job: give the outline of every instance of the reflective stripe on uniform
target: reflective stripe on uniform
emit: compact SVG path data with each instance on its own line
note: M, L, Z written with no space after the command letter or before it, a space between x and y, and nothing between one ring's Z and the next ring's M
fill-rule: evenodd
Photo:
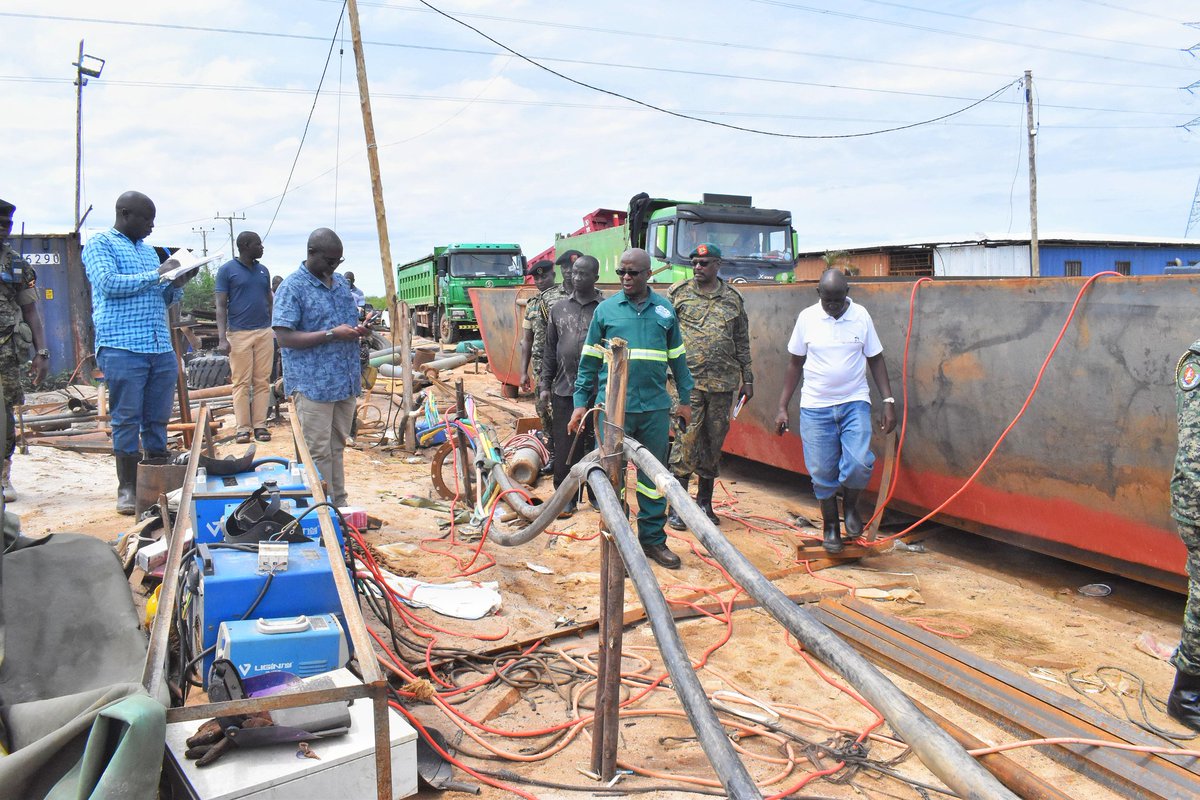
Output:
M674 359L685 354L686 350L684 344L681 343L678 347L670 349L667 352L668 359Z
M664 495L655 488L638 481L636 485L637 494L643 495L651 499L662 499Z
M668 359L667 351L654 349L629 348L629 360L642 360L666 362Z
M603 359L605 354L604 350L594 345L585 344L582 349L581 354L581 358L587 356Z

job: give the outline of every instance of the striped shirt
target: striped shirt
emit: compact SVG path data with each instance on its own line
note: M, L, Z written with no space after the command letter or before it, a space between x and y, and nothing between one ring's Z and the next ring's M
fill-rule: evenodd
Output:
M86 274L91 284L96 348L109 347L140 353L161 353L173 351L173 347L166 316L167 307L183 298L183 290L161 281L159 273L160 261L154 249L141 240L134 242L113 228L90 237L82 253Z

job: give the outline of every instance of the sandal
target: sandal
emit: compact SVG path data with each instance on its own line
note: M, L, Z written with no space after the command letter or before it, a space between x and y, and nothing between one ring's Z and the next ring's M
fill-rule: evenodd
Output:
M236 434L235 442L239 444L246 444L250 443L251 439L251 432L240 432Z
M254 430L254 438L258 441L263 442L270 441L272 437L268 429L264 428L258 428ZM249 437L247 437L247 441L249 441Z

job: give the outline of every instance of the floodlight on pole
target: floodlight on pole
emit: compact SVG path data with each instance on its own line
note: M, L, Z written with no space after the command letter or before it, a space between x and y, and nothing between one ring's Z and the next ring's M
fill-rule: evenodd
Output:
M82 130L82 89L87 83L89 78L100 78L105 63L104 59L84 53L84 41L80 40L78 60L71 65L77 69L77 75L75 83L77 90L76 171L76 182L74 220L74 229L78 233L84 219L80 216L81 197Z

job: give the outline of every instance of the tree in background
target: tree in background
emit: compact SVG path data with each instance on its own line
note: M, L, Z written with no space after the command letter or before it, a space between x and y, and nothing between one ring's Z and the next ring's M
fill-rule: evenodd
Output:
M215 293L216 271L210 267L206 266L201 268L197 276L187 283L184 288L184 294L181 304L182 311L186 313L196 310L215 311Z
M837 250L833 250L824 252L822 259L828 268L836 268L840 269L848 276L854 276L860 274L860 269L851 262L850 255L847 251Z

